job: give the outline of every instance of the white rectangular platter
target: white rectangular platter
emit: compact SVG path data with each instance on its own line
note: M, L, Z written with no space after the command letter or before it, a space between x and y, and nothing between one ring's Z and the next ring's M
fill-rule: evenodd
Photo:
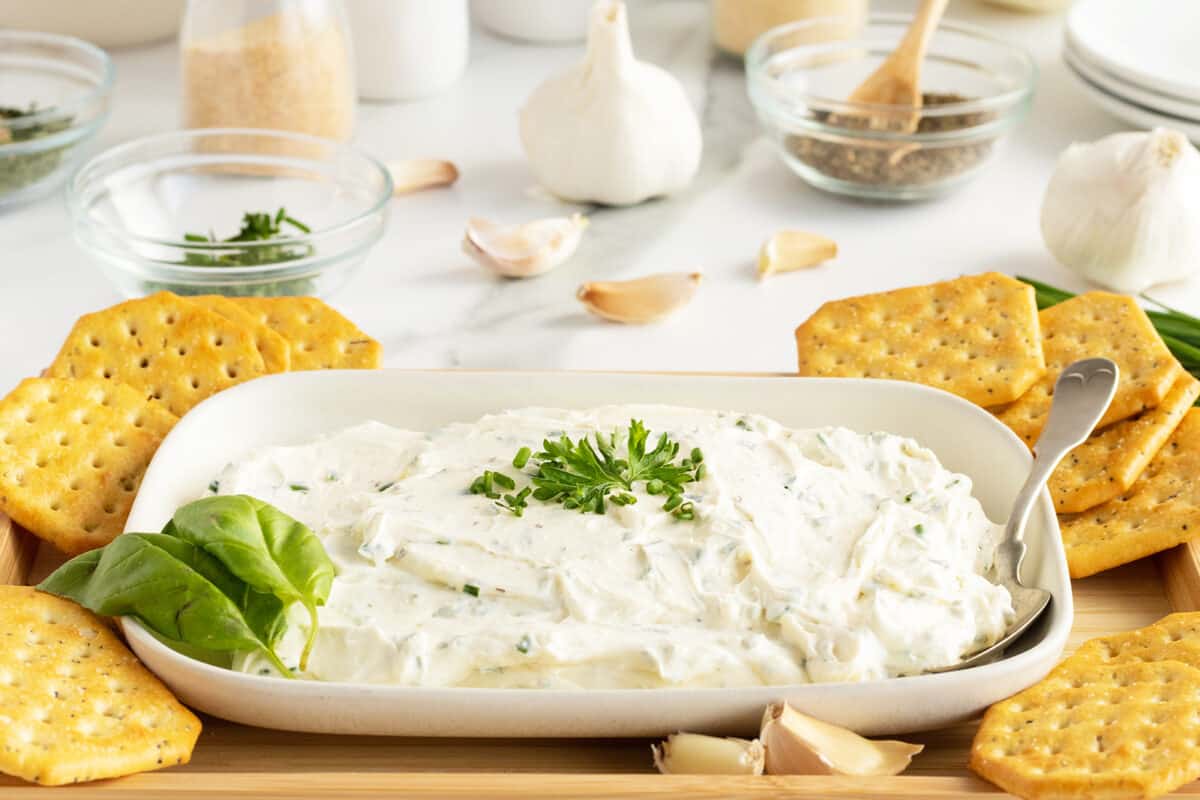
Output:
M371 419L410 429L429 429L454 421L471 421L489 412L532 405L578 408L624 403L656 403L766 414L793 428L841 425L861 432L884 431L912 437L935 452L946 467L969 476L988 516L1002 522L1030 466L1029 450L990 414L954 396L914 384L863 380L585 373L435 372L383 370L300 372L262 378L221 393L193 409L168 436L148 469L126 528L131 531L158 531L177 507L202 495L210 479L230 460L263 445L300 443L324 433ZM968 719L988 705L1039 680L1053 666L1065 646L1072 622L1072 596L1056 520L1048 495L1043 494L1028 529L1027 577L1053 593L1054 600L1045 618L999 662L957 672L865 682L722 689L586 690L436 689L281 680L224 670L176 654L128 620L124 627L136 654L188 704L225 719L258 726L308 732L424 736L553 737L657 736L678 730L745 734L756 728L764 706L783 699L818 717L873 736L938 728Z

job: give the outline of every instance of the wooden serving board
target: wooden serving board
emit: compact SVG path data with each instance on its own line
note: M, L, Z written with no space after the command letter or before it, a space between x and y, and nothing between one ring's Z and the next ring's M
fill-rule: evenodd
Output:
M654 773L647 740L514 740L420 739L302 734L256 729L205 716L203 732L190 765L65 789L71 800L94 798L183 798L220 795L225 798L331 798L388 796L410 798L559 798L563 800L614 798L777 798L781 797L938 800L1004 793L966 770L966 759L976 723L905 738L927 745L906 774L890 778L663 776ZM1175 610L1200 610L1200 545L1183 545L1161 555L1074 583L1076 616L1069 649L1090 637L1144 626ZM0 583L33 584L62 562L62 556L0 516ZM49 790L0 775L0 797L47 797ZM1181 795L1200 796L1199 781L1179 791Z

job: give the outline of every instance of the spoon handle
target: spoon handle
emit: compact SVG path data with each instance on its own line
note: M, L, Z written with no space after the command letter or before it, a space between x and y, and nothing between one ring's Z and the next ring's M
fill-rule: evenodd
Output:
M1116 392L1119 376L1119 367L1107 358L1090 358L1074 362L1062 372L1055 385L1050 412L1034 449L1035 462L1029 476L1017 497L1007 525L1005 541L1015 548L1015 574L1019 580L1021 564L1025 554L1024 531L1033 506L1052 473L1067 453L1087 439L1108 408Z

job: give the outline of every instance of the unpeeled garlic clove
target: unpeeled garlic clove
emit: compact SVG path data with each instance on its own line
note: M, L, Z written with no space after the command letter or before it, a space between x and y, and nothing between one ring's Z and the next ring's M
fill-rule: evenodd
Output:
M810 268L836 257L837 253L837 243L820 235L802 231L786 230L774 234L761 248L758 261L758 272L761 279L772 274Z
M584 283L578 290L577 297L589 310L599 316L612 321L635 324L648 323L662 319L687 304L694 296L702 280L702 274L698 272L688 273L664 273L626 281Z
M406 160L387 163L387 168L393 180L393 195L397 196L433 188L445 187L454 184L459 179L459 171L452 162L441 160Z
M895 775L905 771L914 756L923 750L923 746L893 740L879 741L868 740L847 729L826 723L801 713L784 703L769 706L764 714L760 734L765 751L766 771L770 774L807 774L877 776Z
M734 738L722 738L689 733L678 733L668 737L661 745L651 745L655 765L662 774L713 774L736 775L762 775L764 768L764 750L759 741Z
M586 217L576 214L566 218L551 218L518 225L502 226L483 219L472 219L468 221L462 249L483 266L505 277L520 278L540 275L562 264L574 254L589 223Z

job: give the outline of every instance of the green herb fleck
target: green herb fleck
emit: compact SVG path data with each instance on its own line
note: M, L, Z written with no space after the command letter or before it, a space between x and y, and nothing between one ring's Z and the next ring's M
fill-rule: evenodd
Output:
M532 647L532 643L529 635L524 635L515 646L518 652L525 654L529 653Z
M58 168L69 145L60 145L11 155L0 155L0 196L16 192L38 182L51 174ZM39 110L34 103L25 109L0 106L0 147L44 138L68 129L73 119L70 115L63 115L36 122L21 122L24 118L45 114L47 110Z
M383 484L378 487L377 492L381 493L385 492L394 486L396 482L388 482Z
M923 535L925 531L924 525L919 523L914 526L914 530L917 535Z
M438 538L434 540L436 544L445 546L451 544L450 540L443 538Z
M523 469L528 462L532 454L530 447L522 447L513 458L512 464L515 469Z
M505 494L501 499L496 502L497 506L512 513L515 516L522 517L528 505L527 501L533 490L531 487L525 487L521 491L514 494Z
M314 253L314 248L309 243L267 245L255 244L245 247L207 247L203 250L187 252L183 263L190 266L225 267L255 266L293 261L309 257ZM285 208L280 207L274 215L267 212L247 212L243 213L241 229L233 236L221 240L211 232L206 235L194 233L184 233L184 239L188 242L210 245L234 245L266 242L275 239L286 238L298 232L302 234L312 233L309 226L288 215ZM287 232L282 228L285 224L294 230Z
M289 483L289 489L294 492L299 492L306 493L309 491L309 487L307 485L300 483Z
M904 497L904 503L911 503L914 496L915 496L915 492L911 492Z
M478 597L480 593L480 589L477 585L469 584L464 584L463 588L463 592L473 597Z
M220 483L216 480L212 480L208 485L208 489L210 493L217 494L220 488Z

